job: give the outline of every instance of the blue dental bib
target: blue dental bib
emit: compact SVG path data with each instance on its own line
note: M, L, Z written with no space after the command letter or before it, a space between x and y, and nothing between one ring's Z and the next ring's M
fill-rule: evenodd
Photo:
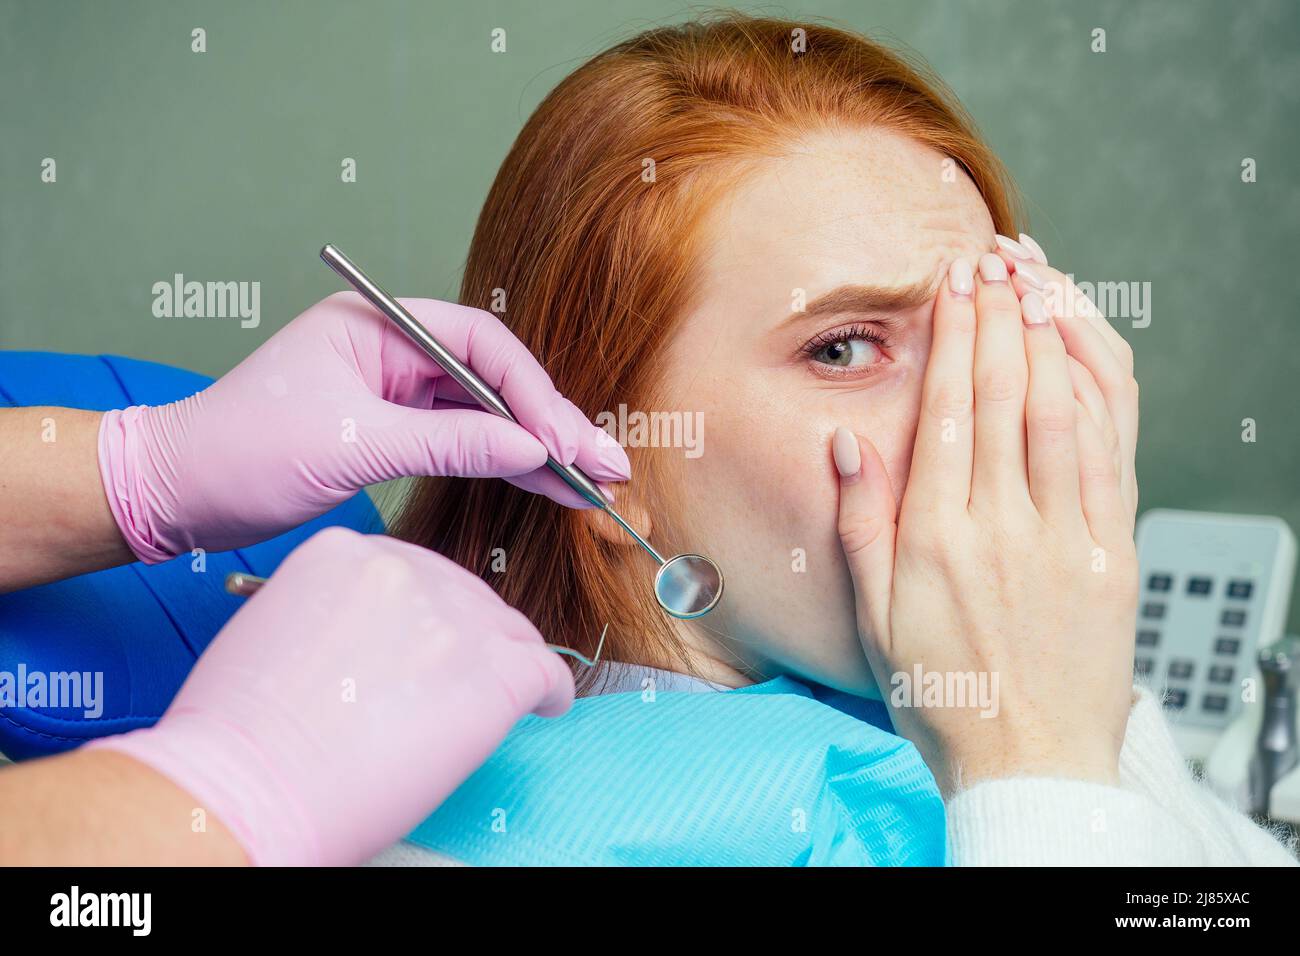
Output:
M779 677L764 683L724 692L621 693L579 698L564 717L546 719L530 716L519 722L488 761L407 837L408 841L472 865L804 866L944 865L946 854L945 812L934 778L910 742L890 732L883 705Z

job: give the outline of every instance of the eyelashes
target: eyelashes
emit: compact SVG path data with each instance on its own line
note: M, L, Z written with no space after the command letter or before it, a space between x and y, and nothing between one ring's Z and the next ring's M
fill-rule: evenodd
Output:
M811 355L825 346L858 338L867 340L882 348L889 346L886 337L873 327L865 324L856 324L848 327L833 329L820 333L802 347L805 354Z
M800 353L805 359L813 363L818 374L834 376L856 376L869 373L882 362L878 360L865 366L859 365L846 366L822 360L818 356L830 347L847 344L857 341L865 341L879 351L890 347L889 339L872 325L856 323L849 326L828 330L817 335L801 346Z

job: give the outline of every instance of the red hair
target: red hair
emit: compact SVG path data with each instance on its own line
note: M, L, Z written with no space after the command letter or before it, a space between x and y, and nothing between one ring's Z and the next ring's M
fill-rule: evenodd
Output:
M591 417L624 402L631 408L656 408L656 360L690 302L699 239L695 227L748 162L783 153L802 136L838 129L886 127L951 158L981 192L997 232L1015 235L1018 210L1009 177L953 95L927 68L864 37L822 25L725 13L700 21L650 30L601 53L563 80L529 118L498 172L476 225L461 289L462 304L488 309L498 289L506 293L505 323L545 366L558 389ZM420 478L395 522L393 534L436 550L483 576L505 600L525 613L548 639L591 653L603 628L609 624L608 658L689 670L689 662L648 587L652 571L640 549L610 546L582 515L500 481ZM647 501L663 501L671 491L671 476L649 449L629 449L634 485ZM505 571L493 571L493 549L505 549Z

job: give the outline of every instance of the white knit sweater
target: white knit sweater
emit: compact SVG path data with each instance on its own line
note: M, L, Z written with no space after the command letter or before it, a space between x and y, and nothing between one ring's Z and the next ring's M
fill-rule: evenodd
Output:
M1294 844L1258 825L1213 793L1206 784L1193 778L1172 737L1160 704L1148 688L1134 687L1134 700L1120 757L1120 784L1116 786L1062 779L1021 777L980 782L954 796L946 805L951 863L958 866L1003 865L1101 865L1144 866L1297 865Z
M1174 742L1160 706L1150 690L1137 687L1120 758L1120 784L1115 786L1065 779L1026 777L984 781L958 793L946 803L950 864L957 866L1022 865L1086 866L1095 865L1142 866L1297 865L1294 846L1266 830L1216 796L1205 784L1193 778ZM721 688L678 674L615 663L620 670L601 690L606 693L641 689L641 678L653 674L658 690L709 691ZM369 865L456 866L458 861L406 842L381 853Z

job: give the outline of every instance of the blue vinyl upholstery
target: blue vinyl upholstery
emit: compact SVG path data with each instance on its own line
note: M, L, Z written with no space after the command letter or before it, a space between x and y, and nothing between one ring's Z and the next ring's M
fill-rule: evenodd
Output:
M83 672L103 672L103 712L98 719L87 719L82 708L60 709L0 706L0 752L16 760L68 750L89 739L153 724L162 715L199 655L242 601L224 592L225 574L237 570L267 576L295 546L326 525L341 525L365 532L382 531L382 521L366 494L361 493L321 517L264 543L230 552L206 554L206 569L200 574L187 554L155 567L134 563L0 596L0 672ZM103 410L137 404L163 404L195 393L212 380L192 372L130 358L31 352L0 352L0 407L47 405Z

